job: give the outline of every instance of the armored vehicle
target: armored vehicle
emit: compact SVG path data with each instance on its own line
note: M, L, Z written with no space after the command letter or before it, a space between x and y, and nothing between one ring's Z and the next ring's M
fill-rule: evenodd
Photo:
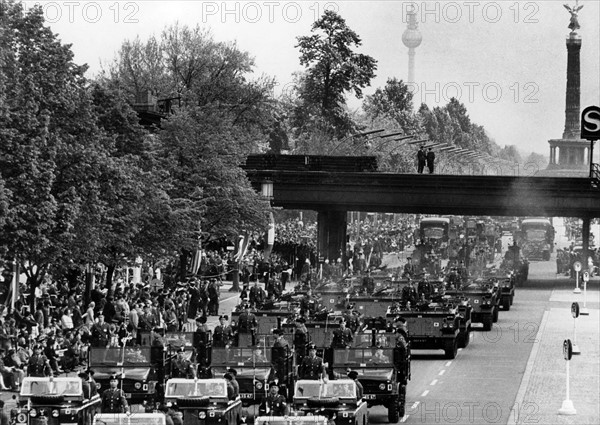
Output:
M366 425L368 422L368 410L367 403L358 397L357 391L357 387L354 381L349 379L342 379L338 380L331 380L326 383L314 380L300 380L296 382L293 397L293 407L300 414L307 416L311 415L324 416L337 425Z
M90 394L84 394L83 381L77 377L27 377L23 380L18 399L16 413L13 419L14 425L90 425L95 414L100 408L101 400L99 395L95 394L90 398Z
M241 423L242 409L242 403L240 399L230 400L227 391L227 383L225 379L190 379L174 378L167 381L165 391L165 403L169 406L175 406L183 415L183 425L237 425Z
M498 317L500 297L497 282L490 282L484 279L479 279L468 283L457 290L447 290L446 294L452 296L465 297L469 299L469 302L472 307L471 318L472 322L479 323L483 323L483 330L491 330L493 323L497 322Z

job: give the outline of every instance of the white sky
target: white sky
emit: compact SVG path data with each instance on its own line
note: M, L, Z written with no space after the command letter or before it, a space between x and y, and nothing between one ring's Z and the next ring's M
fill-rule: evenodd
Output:
M136 1L99 0L93 1L37 1L44 6L47 22L65 43L72 43L76 62L89 64L91 78L101 69L101 64L113 59L123 40L158 35L165 26L177 22L193 26L197 24L210 28L218 41L237 40L239 46L256 57L256 74L275 76L280 85L274 93L279 94L285 85L290 83L292 73L301 69L295 37L309 34L311 25L326 7L335 9L362 39L361 53L369 54L378 61L377 76L363 93L370 94L392 77L406 80L408 64L407 49L400 40L406 27L406 10L412 2L418 7L419 28L424 40L416 52L416 80L423 90L414 97L416 106L423 101L431 107L445 104L451 95L457 97L457 87L473 122L484 126L492 138L500 145L515 144L524 152L534 151L548 155L547 140L563 136L567 53L565 45L570 15L563 7L564 1L415 1L276 1L168 1L164 0ZM584 6L579 13L583 43L581 53L581 107L600 104L600 2L596 0L580 1ZM358 108L361 102L353 97L347 100L351 107Z

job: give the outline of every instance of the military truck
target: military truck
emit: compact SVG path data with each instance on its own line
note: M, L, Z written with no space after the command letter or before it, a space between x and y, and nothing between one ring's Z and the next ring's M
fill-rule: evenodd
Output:
M497 269L492 269L485 276L490 284L497 286L499 290L499 304L503 310L508 311L513 303L514 299L517 277L517 273L511 270Z
M484 279L477 279L469 282L458 289L451 290L447 290L446 294L452 296L464 297L468 298L472 308L471 317L472 323L483 323L483 329L487 331L491 330L493 323L497 322L498 318L500 298L497 283L490 282Z
M169 406L175 406L182 414L183 425L239 425L242 420L242 404L241 399L229 400L227 392L227 383L225 379L192 379L174 378L167 381L165 389L165 403Z
M162 363L155 364L151 363L151 347L125 346L123 347L89 347L89 367L95 371L94 378L99 392L109 388L110 377L115 374L121 377L121 387L129 403L133 404L154 403L161 397L157 392L157 385L160 379L158 369Z
M342 379L338 380L331 380L326 383L314 380L300 380L296 382L294 390L293 401L293 408L299 415L310 416L310 418L324 416L337 425L364 425L368 424L368 405L364 400L358 398L356 385L354 381L349 379Z
M402 306L397 304L388 311L388 319L393 320L399 317L404 318L406 322L411 349L422 350L443 349L447 359L454 359L460 345L464 345L468 338L465 334L465 330L470 330L470 323L460 315L459 307L449 303L422 303L415 306Z
M410 379L410 345L403 346L396 344L397 334L386 332L374 332L358 333L355 338L355 347L346 349L335 349L331 371L334 378L346 376L346 370L350 369L358 373L358 379L363 387L363 397L367 402L369 407L376 405L382 405L388 407L388 419L390 423L396 423L405 413L406 389L407 384Z
M110 413L111 414L97 414L94 418L93 425L166 425L166 416L162 413L144 413L142 414L138 413L130 415Z
M14 425L35 425L39 424L50 425L90 425L96 412L100 409L101 400L99 394L94 394L90 399L88 394L84 394L83 381L77 377L25 377L17 400L17 406L13 420Z

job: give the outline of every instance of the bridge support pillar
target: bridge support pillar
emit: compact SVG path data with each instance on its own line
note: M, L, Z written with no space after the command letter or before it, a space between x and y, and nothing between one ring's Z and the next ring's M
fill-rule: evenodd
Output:
M335 263L339 257L345 260L346 237L347 231L347 211L318 211L318 215L317 219L318 225L318 254L321 259L329 259L330 263Z
M581 261L585 270L588 266L587 264L588 258L590 254L589 251L589 247L590 227L591 219L588 217L582 219L582 253L583 257Z

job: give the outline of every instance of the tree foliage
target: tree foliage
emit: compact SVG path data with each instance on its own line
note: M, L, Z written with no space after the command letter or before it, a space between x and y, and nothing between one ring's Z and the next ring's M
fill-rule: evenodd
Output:
M376 60L365 54L356 53L354 49L362 44L359 35L348 27L344 19L335 12L329 10L324 12L323 16L313 24L311 29L312 35L297 37L298 43L296 47L300 49L300 64L307 68L305 72L298 76L297 85L298 100L293 110L292 126L297 129L296 135L316 128L318 132L325 132L331 138L341 138L354 131L355 125L346 108L345 94L351 92L358 98L362 98L362 89L370 85L371 79L375 76Z

